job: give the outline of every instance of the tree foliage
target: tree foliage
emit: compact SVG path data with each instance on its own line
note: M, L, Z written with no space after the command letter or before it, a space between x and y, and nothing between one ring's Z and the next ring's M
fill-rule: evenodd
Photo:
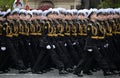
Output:
M116 8L120 7L120 0L101 0L100 5L99 3L98 8Z
M13 9L13 6L14 0L0 0L0 7L2 10L6 10L10 8L11 9ZM23 0L24 2L26 1L24 0Z

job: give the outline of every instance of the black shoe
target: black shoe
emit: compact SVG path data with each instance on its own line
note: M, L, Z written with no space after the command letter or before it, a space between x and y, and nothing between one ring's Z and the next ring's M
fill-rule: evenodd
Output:
M70 73L74 72L73 71L73 69L69 68L67 68L66 71Z
M68 74L68 72L64 70L60 70L59 73L60 74Z
M19 70L19 73L24 74L29 72L26 70Z
M0 71L0 74L3 74L3 71Z
M10 72L8 71L10 70L4 70L1 72L6 73Z
M86 71L82 73L89 75L93 75L94 74L90 71Z
M91 69L92 72L97 72L97 69Z
M113 74L110 72L105 72L104 73L103 72L104 76L108 76Z
M83 74L79 73L73 73L73 74L78 76L79 77L83 77Z
M35 73L35 71L31 73L36 74L43 74L43 72L39 71L40 72L36 71Z
M115 75L120 73L119 72L115 70L111 72Z
M46 70L42 70L42 73L46 73L48 71Z

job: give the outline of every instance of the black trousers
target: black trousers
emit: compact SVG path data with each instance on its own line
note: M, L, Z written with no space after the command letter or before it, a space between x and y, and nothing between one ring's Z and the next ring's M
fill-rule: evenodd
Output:
M49 58L50 60L50 56L45 47L41 47L40 50L39 56L38 56L37 60L36 60L34 65L32 69L33 72L37 72L41 71L46 68L46 67L48 63Z
M31 48L31 44L30 37L29 36L21 35L20 37L22 41L21 40L21 45L25 45L23 46L22 47L23 52L20 53L25 57L23 57L25 65L28 67L31 67L31 69L34 65L36 60L35 59L34 53L33 52ZM23 53L24 52L26 53Z
M8 50L7 48L4 52L1 48L2 47L7 47L6 42L6 37L2 36L0 36L0 71L4 71L9 69L11 62L11 61L10 57L11 59L10 54Z
M12 41L14 39L11 37L3 37L5 38L5 42L8 54L10 54L7 56L10 56L9 60L8 59L7 63L9 66L10 67L16 66L15 67L15 68L20 69L24 69L24 65L22 61L18 56L18 54L16 50ZM8 61L10 60L12 60L12 62ZM10 63L10 64L9 65L9 63Z
M109 67L108 68L108 64L103 57L96 46L87 46L85 49L84 53L82 53L82 58L77 66L76 70L75 68L75 73L80 73L81 70L88 70L90 65L91 65L91 62L94 58L96 60L99 65L103 70L104 71L108 71ZM88 52L87 49L93 49L93 51L92 52Z
M67 43L67 48L69 52L70 56L71 55L73 63L75 64L73 65L77 65L79 61L79 57L78 54L72 44L70 40L68 38L65 42Z

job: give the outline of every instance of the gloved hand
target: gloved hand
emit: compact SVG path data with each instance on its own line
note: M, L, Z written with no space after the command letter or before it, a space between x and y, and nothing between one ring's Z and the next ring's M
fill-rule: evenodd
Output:
M46 49L50 50L48 49L51 49L51 47L52 46L48 45L47 44Z

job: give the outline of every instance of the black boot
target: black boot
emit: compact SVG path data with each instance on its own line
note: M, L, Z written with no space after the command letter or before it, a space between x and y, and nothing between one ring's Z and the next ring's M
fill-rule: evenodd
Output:
M68 74L68 72L64 70L59 70L59 74Z
M108 71L106 73L105 71L103 72L104 76L108 76L113 74L112 73Z
M79 74L78 72L74 72L73 74L78 76L79 77L83 77L83 74L80 70Z
M2 70L1 72L0 70L0 74L7 73L8 73L8 70Z
M85 71L83 73L88 75L92 75L94 74L90 71Z
M112 74L114 75L119 74L119 72L115 70L114 70L110 72L114 73Z
M93 72L97 72L97 69L94 68L90 70Z
M74 72L73 71L73 69L71 68L67 68L66 71L70 73Z
M20 69L19 72L20 74L24 74L29 72L28 71L24 69Z
M41 71L32 71L33 74L43 74L43 72Z

